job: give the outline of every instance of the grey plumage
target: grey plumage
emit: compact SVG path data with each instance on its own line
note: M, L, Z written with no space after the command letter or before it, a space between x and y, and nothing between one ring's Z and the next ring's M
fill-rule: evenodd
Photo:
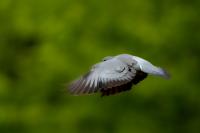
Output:
M99 63L94 65L89 72L81 77L70 84L69 89L70 92L75 95L87 94L91 94L97 92L101 92L102 96L107 95L118 93L123 91L130 90L132 86L138 83L142 80L147 77L148 74L154 75L161 76L165 78L169 78L169 76L166 71L159 67L157 67L153 65L149 62L139 57L126 54L122 54L112 57L105 57L102 62Z

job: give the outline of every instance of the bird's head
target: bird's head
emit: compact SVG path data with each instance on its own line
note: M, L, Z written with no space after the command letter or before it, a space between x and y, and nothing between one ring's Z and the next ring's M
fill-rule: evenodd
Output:
M112 59L114 57L110 56L106 56L108 57L104 57L102 60L102 61L106 61Z

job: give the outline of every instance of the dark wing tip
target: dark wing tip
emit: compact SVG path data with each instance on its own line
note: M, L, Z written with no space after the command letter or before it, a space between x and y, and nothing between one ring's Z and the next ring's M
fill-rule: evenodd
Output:
M86 76L82 76L82 77L77 80L76 80L69 85L68 88L70 94L75 95L84 95L91 94L97 92L98 92L98 86L95 86L95 82L93 80L93 82L91 81L89 81L91 80L84 77ZM91 82L92 82L92 84L91 86Z
M86 81L89 76L90 76L91 72L90 70L89 72L88 72L79 78L68 85L68 90L71 95L77 95L86 94L88 89L88 86L86 86Z
M71 95L77 95L78 86L80 85L80 80L76 80L74 81L68 85L68 90Z

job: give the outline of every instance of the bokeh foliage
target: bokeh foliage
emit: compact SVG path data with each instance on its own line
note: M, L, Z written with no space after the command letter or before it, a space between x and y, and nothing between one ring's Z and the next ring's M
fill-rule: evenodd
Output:
M156 0L71 0L58 0L54 1L42 0L0 0L0 133L28 133L53 133L57 132L62 133L133 133L175 133L179 132L186 133L200 133L200 70L199 72L200 62L199 58L200 52L200 0L168 0L164 1ZM139 85L135 87L132 91L114 96L101 98L98 94L96 95L76 97L69 95L66 91L65 84L87 71L91 65L101 60L104 56L120 54L121 53L127 53L137 55L149 60L153 63L165 68L171 73L172 77L170 80L165 80L155 77L149 77Z

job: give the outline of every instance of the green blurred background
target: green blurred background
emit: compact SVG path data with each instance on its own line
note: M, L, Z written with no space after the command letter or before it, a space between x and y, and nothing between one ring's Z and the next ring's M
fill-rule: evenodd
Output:
M200 73L199 69L200 65L200 0L167 0L163 1L157 0L125 0L121 1L117 0L58 0L54 1L42 0L1 0L0 3L0 133L7 133L107 133L175 133L179 132L184 133L200 133ZM159 66L163 67L171 73L172 77L170 80L150 76L140 84L129 92L124 93L110 97L105 97L101 98L99 94L88 96L82 96L78 97L70 96L66 91L65 84L87 71L91 65L101 60L104 56L120 54L127 53L139 56L144 58Z

